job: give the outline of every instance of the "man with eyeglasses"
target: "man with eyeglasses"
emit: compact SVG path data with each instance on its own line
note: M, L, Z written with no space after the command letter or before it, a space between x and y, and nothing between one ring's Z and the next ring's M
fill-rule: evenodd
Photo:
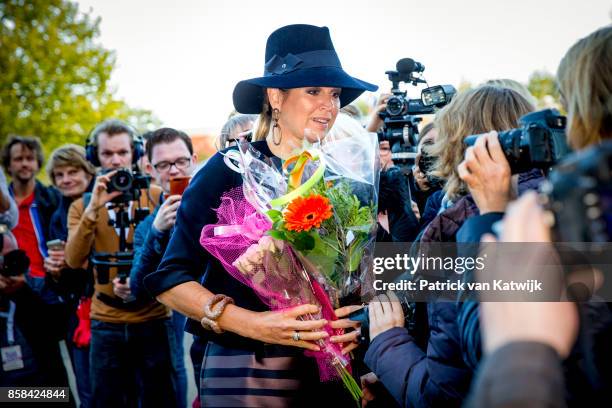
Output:
M180 177L190 177L196 168L197 156L193 151L191 139L183 132L168 128L162 128L155 131L149 136L146 147L148 162L145 167L147 171L162 189L164 199L162 204L157 207L153 213L140 223L135 232L134 241L135 256L130 276L130 284L131 294L140 299L152 299L142 285L143 278L148 274L156 271L169 240L176 218L181 199L181 195L171 195L171 180ZM177 405L182 407L186 406L186 399L187 383L183 357L183 333L185 317L174 311L173 318L175 330L176 344L174 349L175 379L177 386Z

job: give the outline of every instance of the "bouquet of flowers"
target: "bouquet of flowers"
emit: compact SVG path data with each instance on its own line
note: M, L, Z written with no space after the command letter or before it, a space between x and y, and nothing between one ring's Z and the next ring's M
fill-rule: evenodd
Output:
M224 194L217 212L219 223L203 227L200 243L218 259L232 276L253 289L272 310L279 310L307 303L319 305L321 312L308 318L335 320L334 310L343 298L362 296L370 270L369 258L373 251L376 223L378 169L377 138L357 126L349 137L329 137L323 142L316 143L285 161L280 168L246 143L227 153L225 159L227 165L242 175L243 185ZM317 359L322 381L341 378L355 399L361 398L361 390L350 374L350 361L341 352L341 347L326 340L319 340L320 352L306 352ZM325 330L331 335L339 335L340 331L327 326Z

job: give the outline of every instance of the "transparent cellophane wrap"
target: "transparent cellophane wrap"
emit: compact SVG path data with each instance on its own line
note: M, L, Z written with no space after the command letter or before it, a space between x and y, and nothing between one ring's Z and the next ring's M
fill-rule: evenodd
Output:
M310 159L302 161L303 167L298 188L288 180L289 167L284 169L273 159L266 157L247 143L241 144L236 150L226 153L225 161L228 166L241 174L243 186L225 193L217 210L218 224L204 226L200 243L222 263L224 267L235 279L252 288L262 301L273 310L280 310L306 303L320 305L320 313L306 318L335 320L334 308L341 304L360 303L360 298L368 296L372 278L372 256L374 249L378 192L378 145L376 136L357 125L347 132L345 125L342 132L331 132L322 140L306 143L301 152L296 152L296 156L307 154ZM303 195L318 193L326 196L331 201L333 216L306 234L314 241L311 249L298 248L290 242L271 236L276 224L270 214L282 214L287 202L282 199L300 189ZM348 364L347 358L341 354L339 345L325 341L320 343L321 351L313 354L318 361L322 380L337 378L339 364L345 371ZM329 335L338 335L338 331L326 326Z

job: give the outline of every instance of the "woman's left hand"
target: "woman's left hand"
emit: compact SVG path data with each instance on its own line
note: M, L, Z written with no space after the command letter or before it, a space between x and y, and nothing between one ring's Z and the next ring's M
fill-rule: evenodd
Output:
M375 337L382 333L395 327L404 327L404 314L399 300L393 291L388 291L386 294L380 295L373 299L369 304L370 336L370 340L373 341Z
M334 336L329 337L332 343L342 343L342 354L347 354L359 346L358 339L360 332L360 323L343 317L345 317L354 312L364 307L362 305L351 305L336 309L335 314L340 319L330 322L330 326L335 329L349 329L354 329L342 335Z

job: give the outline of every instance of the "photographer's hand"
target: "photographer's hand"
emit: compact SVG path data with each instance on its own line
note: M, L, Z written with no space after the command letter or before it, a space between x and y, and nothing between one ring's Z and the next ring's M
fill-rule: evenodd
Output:
M549 345L555 349L562 359L568 356L578 333L579 320L576 304L567 301L547 302L497 302L481 302L480 320L485 352L490 353L508 343L519 341L533 341ZM553 266L555 255L553 247L547 248L545 243L550 242L550 231L546 225L544 212L537 202L537 195L533 192L528 192L515 202L510 204L503 221L501 242L527 242L524 256L526 260L523 264L517 265L516 257L506 251L497 251L501 254L495 260L495 266L476 273L477 278L483 282L498 278L503 279L506 271L519 268L520 274L531 276L535 274L531 269L540 268L543 263ZM549 286L557 279L563 281L563 269L560 262L557 268L548 268L546 281ZM483 242L495 242L493 235L484 235Z
M154 220L153 226L157 231L161 232L165 232L170 230L174 225L176 221L177 212L180 205L181 199L181 195L173 195L166 198L163 203L160 207Z
M385 294L380 295L373 299L369 304L370 336L371 341L380 334L395 327L404 327L404 314L399 299L391 290Z
M88 217L92 219L96 219L99 209L116 197L123 193L119 191L115 191L111 193L107 193L107 186L111 178L117 171L117 169L106 174L97 177L92 191L91 198L85 212Z
M330 341L333 343L341 343L343 348L342 350L342 354L347 354L359 346L358 339L360 332L360 323L343 317L345 317L354 312L364 307L361 305L351 305L336 309L335 314L340 319L330 322L330 326L335 329L349 329L354 329L342 335L334 336L330 337Z
M128 300L128 299L131 295L130 283L130 279L128 278L127 278L125 283L121 283L119 277L115 277L112 282L113 284L113 290L114 294L124 300Z
M369 402L373 401L376 397L375 391L373 389L373 385L379 382L378 377L372 372L366 374L361 376L360 380L363 394L361 407L364 408L368 405Z
M460 178L467 183L468 187L481 214L492 212L503 212L511 198L511 170L500 145L497 132L493 131L479 137L473 146L467 148L464 159L457 168Z
M393 95L384 93L386 94L381 94L377 102L376 106L371 114L370 120L366 128L367 131L372 132L377 132L379 128L383 125L383 120L379 117L379 113L386 109L387 105L387 100Z
M23 287L26 283L24 274L16 276L11 276L7 277L7 276L0 275L0 294L9 295L13 294Z

